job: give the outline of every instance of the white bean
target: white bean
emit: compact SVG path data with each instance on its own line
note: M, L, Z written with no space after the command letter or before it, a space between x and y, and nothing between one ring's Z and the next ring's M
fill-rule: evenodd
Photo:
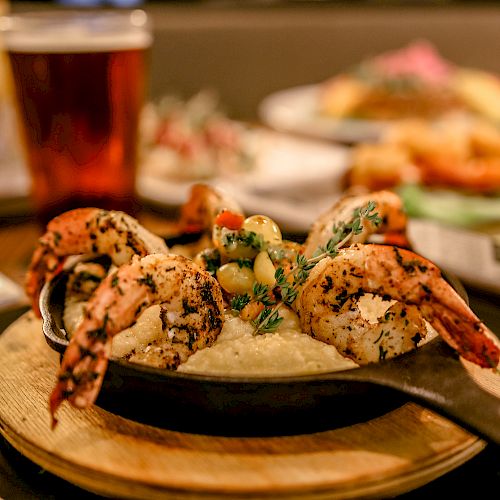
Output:
M252 290L255 279L254 272L250 268L243 266L242 268L237 262L230 262L222 266L217 270L216 277L223 289L230 293L241 294Z
M253 270L257 281L266 285L271 286L275 285L275 269L273 264L267 252L262 250L257 256L254 262Z
M254 215L249 217L243 222L242 229L253 232L262 236L265 241L270 244L280 244L282 241L282 236L278 225L269 217L262 215Z

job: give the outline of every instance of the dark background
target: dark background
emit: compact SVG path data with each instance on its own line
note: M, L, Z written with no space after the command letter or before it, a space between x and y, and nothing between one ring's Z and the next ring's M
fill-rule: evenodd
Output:
M154 30L154 41L151 53L150 97L156 100L170 92L186 98L205 88L215 90L230 117L249 120L258 119L258 104L270 93L290 87L320 82L351 66L364 58L388 50L399 48L419 38L431 41L444 57L457 64L500 73L500 2L465 2L435 1L431 2L359 1L202 1L134 3L149 12ZM41 2L12 1L12 11L61 7L61 3Z

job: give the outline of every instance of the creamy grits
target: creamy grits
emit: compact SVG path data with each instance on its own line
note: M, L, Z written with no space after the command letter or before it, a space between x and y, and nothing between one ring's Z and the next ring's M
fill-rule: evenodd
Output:
M297 315L287 307L280 310L283 320L276 332L258 335L254 335L252 325L228 312L225 315L225 322L220 334L212 346L199 350L176 369L180 372L244 377L305 375L354 368L358 366L354 361L341 355L335 347L314 339L301 331ZM153 342L160 340L165 336L160 317L160 305L155 305L146 309L132 326L119 333L113 338L111 356L117 358L129 358L133 363L133 353L147 352ZM376 323L395 301L388 301L371 294L366 294L359 299L357 306L363 317L371 323ZM70 337L83 317L85 303L67 301L64 312L64 322L67 331ZM429 324L426 337L419 345L427 342L438 334Z
M272 376L310 374L354 368L359 366L349 359L342 356L335 347L316 340L301 332L297 316L291 310L283 308L281 313L284 318L276 332L259 335L254 335L252 325L227 312L225 316L225 322L221 332L213 345L198 351L176 369L180 372L236 376ZM132 353L142 351L146 352L151 343L163 336L159 304L146 309L132 326L119 333L113 338L111 356L119 358L129 357ZM81 302L67 302L64 313L64 320L67 333L71 336L82 319L85 303Z
M192 373L238 376L277 376L310 374L354 368L359 365L341 355L335 347L316 340L301 332L297 316L289 310L282 310L284 320L276 332L254 336L251 324L227 313L224 326L215 343L210 347L196 352L183 364L179 366L178 371Z

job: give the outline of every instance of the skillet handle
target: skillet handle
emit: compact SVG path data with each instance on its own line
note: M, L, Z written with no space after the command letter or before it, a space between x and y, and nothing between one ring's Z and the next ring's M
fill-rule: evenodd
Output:
M421 402L443 414L486 440L500 445L500 398L483 389L474 381L450 347L442 339L438 338L428 344L411 353L381 363L369 365L352 371L352 380L366 381L401 391L417 401ZM496 392L500 395L500 375L494 374ZM346 379L347 372L343 372Z

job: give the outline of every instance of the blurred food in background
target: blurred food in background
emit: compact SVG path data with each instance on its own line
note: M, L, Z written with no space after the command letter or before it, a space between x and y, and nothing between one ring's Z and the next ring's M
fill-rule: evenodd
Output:
M149 173L161 177L166 177L179 180L197 180L208 179L224 174L247 172L255 166L255 145L250 129L246 125L229 119L222 109L216 94L208 91L202 91L186 100L173 96L165 96L158 104L150 103L144 108L141 124L142 146L142 168Z
M480 69L460 66L445 59L431 43L425 40L418 40L405 47L367 58L330 78L315 84L305 85L278 91L266 97L259 106L259 114L263 122L276 129L348 144L379 141L387 129L398 121L418 118L432 121L447 118L481 118L500 125L500 80L498 76Z
M320 90L318 107L320 113L333 118L351 118L369 120L390 120L414 117L433 119L452 113L471 113L481 115L496 121L500 121L500 82L497 77L484 71L459 67L441 56L431 43L425 40L414 42L404 48L379 55L365 60L344 73L338 75L323 83Z
M401 121L387 130L380 143L360 144L354 147L347 179L348 185L374 190L386 188L397 188L404 199L409 215L424 216L456 224L465 225L500 220L500 129L484 119L439 119L432 122L420 119Z
M477 193L494 193L500 191L500 130L486 121L450 119L432 122L421 120L411 120L401 122L389 129L379 144L360 144L354 148L350 178L350 183L356 185L364 185L372 189L386 188L410 181L418 181L425 185L457 188Z
M350 153L348 148L327 142L293 136L253 124L234 120L225 113L217 96L208 90L202 90L186 101L167 94L158 104L150 103L144 110L141 123L141 157L137 188L142 200L161 206L174 207L182 203L193 184L201 181L229 192L250 213L266 212L287 230L307 231L313 219L328 206L334 198L340 195Z

